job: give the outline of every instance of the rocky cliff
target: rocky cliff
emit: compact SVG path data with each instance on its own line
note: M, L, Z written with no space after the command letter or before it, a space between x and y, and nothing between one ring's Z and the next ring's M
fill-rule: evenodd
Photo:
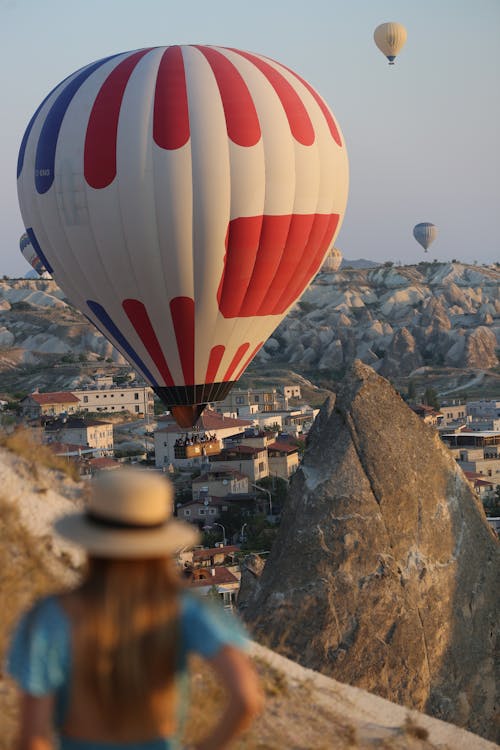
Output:
M282 361L307 364L321 372L343 372L357 357L385 376L406 376L425 364L461 368L492 368L498 363L497 350L500 345L500 267L469 266L458 263L420 263L416 266L395 267L389 264L373 269L345 269L333 274L319 274L306 293L268 341L260 355L261 361Z
M366 365L356 361L337 397L330 398L324 405L309 436L304 462L293 477L278 536L263 572L246 596L244 616L264 643L304 665L387 698L463 726L492 739L498 736L493 719L498 702L498 673L494 669L499 615L498 584L500 569L499 544L488 525L481 506L462 473L434 431L416 417L387 382Z

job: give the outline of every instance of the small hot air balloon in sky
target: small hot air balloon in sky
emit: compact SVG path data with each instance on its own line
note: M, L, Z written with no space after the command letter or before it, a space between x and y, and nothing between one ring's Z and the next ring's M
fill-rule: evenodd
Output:
M321 271L327 273L332 273L337 272L340 268L342 261L343 257L341 252L337 247L332 247L328 253L323 263Z
M431 243L437 238L437 228L434 224L427 222L423 222L416 225L413 229L413 235L417 242L423 247L425 252L426 252Z
M292 70L266 57L229 48L189 45L143 49L117 54L92 63L65 78L39 105L22 139L18 161L18 192L21 211L32 245L67 296L145 378L183 426L192 426L208 401L222 400L313 278L337 234L345 211L348 188L348 162L344 141L332 112L318 93Z
M407 37L407 33L406 29L402 24L394 22L387 22L377 26L374 32L374 40L376 45L389 61L389 65L394 65L395 58L405 44Z
M39 276L46 275L46 270L40 258L37 254L33 246L27 233L23 233L20 238L19 243L20 249L23 256L36 272Z

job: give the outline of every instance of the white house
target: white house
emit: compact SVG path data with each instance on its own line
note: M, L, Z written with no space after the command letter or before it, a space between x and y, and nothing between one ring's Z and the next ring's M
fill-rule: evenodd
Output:
M83 412L107 412L111 413L125 411L138 415L154 414L154 392L149 386L135 384L120 386L113 384L112 378L105 379L96 379L95 384L83 389L74 390L71 393L78 398L80 403L79 410Z
M46 424L44 437L46 442L70 443L84 447L94 448L94 456L100 456L109 455L113 453L113 427L112 423L99 420L86 419L74 417L70 417L66 419L54 419Z

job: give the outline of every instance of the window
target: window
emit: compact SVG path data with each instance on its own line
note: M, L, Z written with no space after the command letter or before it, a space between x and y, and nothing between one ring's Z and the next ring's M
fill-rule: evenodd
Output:
M260 462L258 468L259 472L263 472L265 467L265 466L264 462Z
M216 510L215 508L209 508L209 514L211 515L215 515L217 511Z
M96 395L96 399L99 399L99 395Z
M236 396L236 400L235 398L236 404L243 404L244 400L242 396Z
M139 393L134 393L134 400L139 400Z
M137 404L135 407L135 411L137 414L140 410L140 408Z
M191 514L191 510L189 509L185 509L184 511L183 509L183 514L186 516L190 516Z
M198 513L200 516L205 515L206 515L206 509L204 508L199 508Z
M83 398L84 403L88 403L88 396L85 395Z

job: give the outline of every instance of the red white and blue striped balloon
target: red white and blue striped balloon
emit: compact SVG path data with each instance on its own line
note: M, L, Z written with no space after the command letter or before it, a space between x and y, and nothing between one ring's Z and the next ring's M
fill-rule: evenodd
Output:
M20 238L19 243L20 249L22 254L25 259L40 276L41 276L47 272L41 260L37 254L33 246L27 233L23 233Z
M193 421L207 402L223 398L318 271L341 225L348 197L348 163L344 141L330 109L311 86L288 68L263 56L228 48L195 45L151 48L116 55L94 62L69 76L46 97L30 121L21 144L18 163L18 189L21 211L30 240L46 267L71 300L101 330L144 377L169 406L190 408L174 410L180 420Z

